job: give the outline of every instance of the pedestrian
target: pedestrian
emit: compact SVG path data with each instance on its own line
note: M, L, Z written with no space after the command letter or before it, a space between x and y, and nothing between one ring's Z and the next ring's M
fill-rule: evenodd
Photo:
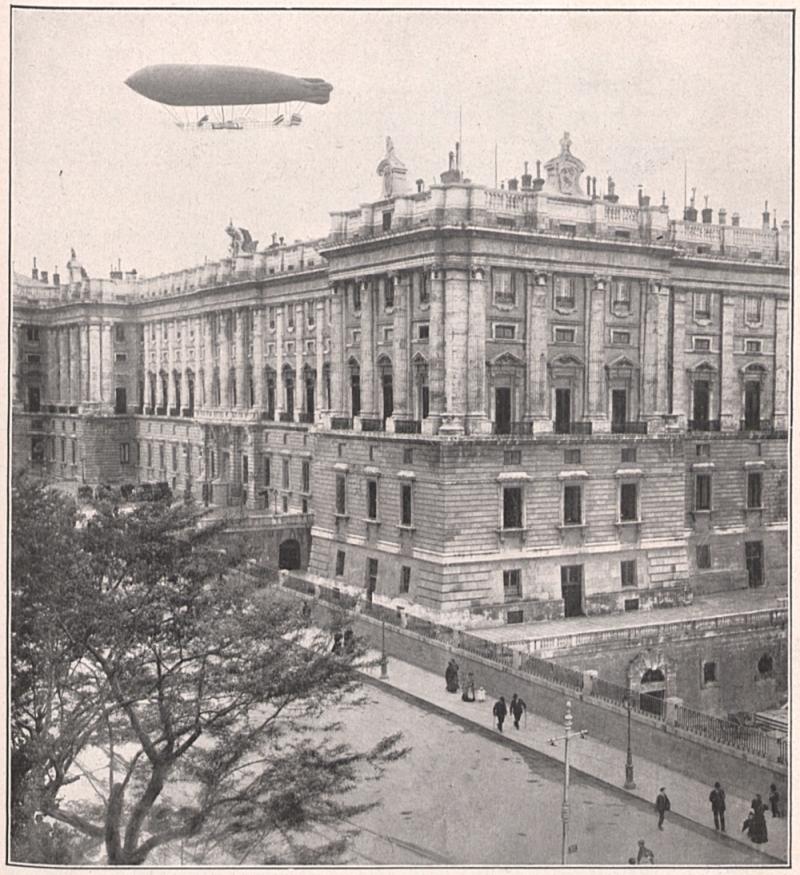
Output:
M484 687L480 686L476 692L476 700L479 702L486 702L486 692Z
M757 793L751 804L751 811L748 817L748 835L753 843L766 843L768 839L767 827L764 813L768 807L764 804L760 794Z
M332 654L338 655L342 653L343 646L342 637L342 633L338 631L334 633L334 639L332 649Z
M493 707L493 716L496 718L498 731L503 732L503 725L507 712L506 704L503 696L502 695Z
M355 646L355 641L354 634L352 628L347 628L344 633L343 645L345 653L353 653Z
M473 673L469 672L467 678L467 680L464 686L462 694L462 700L466 702L474 702L476 699L474 679Z
M310 623L312 615L312 611L310 605L307 601L303 601L301 609L301 614L304 625L308 625Z
M519 722L523 713L527 711L526 703L519 697L514 693L509 704L509 710L514 721L514 727L519 730Z
M445 672L446 686L446 690L451 693L457 692L459 688L458 671L458 666L455 660L451 658Z
M781 817L780 802L780 796L775 783L770 785L769 801L773 819Z
M635 861L637 865L643 863L655 865L655 860L654 853L650 849L646 847L644 839L638 839L638 853Z
M666 813L671 809L671 804L664 787L661 787L655 803L655 807L658 813L658 828L663 831L663 825Z
M725 822L725 812L726 808L725 797L725 792L719 782L715 782L714 787L709 795L715 827L716 830L726 831Z

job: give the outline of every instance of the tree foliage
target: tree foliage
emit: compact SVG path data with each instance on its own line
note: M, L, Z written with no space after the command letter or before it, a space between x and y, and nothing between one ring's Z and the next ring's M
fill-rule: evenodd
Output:
M82 523L75 507L52 491L22 481L13 485L12 576L13 748L20 765L14 784L19 849L28 847L37 812L102 849L109 864L135 865L174 854L175 843L215 862L315 862L329 859L341 849L341 841L322 842L312 828L319 824L339 824L365 809L349 796L358 783L404 753L393 735L369 751L356 751L336 736L337 725L326 721L326 712L358 691L351 659L331 655L327 641L306 629L297 607L276 591L256 589L239 557L218 526L204 524L194 507L150 503L123 510L110 504L101 505ZM94 791L77 802L68 785L76 779Z

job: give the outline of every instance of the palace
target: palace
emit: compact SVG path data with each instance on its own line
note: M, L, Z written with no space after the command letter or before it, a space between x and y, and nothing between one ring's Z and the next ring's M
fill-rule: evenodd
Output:
M411 184L390 139L379 166L380 199L333 215L326 239L242 247L233 233L230 255L221 261L150 278L116 269L107 280L89 276L73 251L63 277L37 270L13 280L13 466L52 480L96 484L168 483L173 490L219 506L241 505L253 516L306 518L310 527L309 572L424 606L437 614L476 612L508 623L689 604L694 594L786 584L790 227L763 212L761 228L741 227L738 214L686 206L680 219L640 190L636 204L621 204L610 176L602 194L564 135L558 156L496 190L464 179L457 147L438 185Z

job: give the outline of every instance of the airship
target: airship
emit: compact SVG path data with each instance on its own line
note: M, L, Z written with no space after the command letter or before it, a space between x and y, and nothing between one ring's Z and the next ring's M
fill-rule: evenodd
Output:
M170 114L177 125L184 129L207 130L239 130L249 127L296 127L302 120L302 110L306 103L327 104L333 86L321 78L298 77L258 68L220 65L160 64L142 68L126 79L125 84L139 94L162 105ZM259 106L264 106L263 120L253 109Z

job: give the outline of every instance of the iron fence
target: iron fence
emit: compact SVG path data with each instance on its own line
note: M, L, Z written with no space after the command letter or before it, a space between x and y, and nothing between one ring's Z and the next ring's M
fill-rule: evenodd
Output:
M770 736L760 730L700 712L682 705L675 708L675 726L696 735L704 737L721 744L751 753L764 758L768 757L771 751Z

